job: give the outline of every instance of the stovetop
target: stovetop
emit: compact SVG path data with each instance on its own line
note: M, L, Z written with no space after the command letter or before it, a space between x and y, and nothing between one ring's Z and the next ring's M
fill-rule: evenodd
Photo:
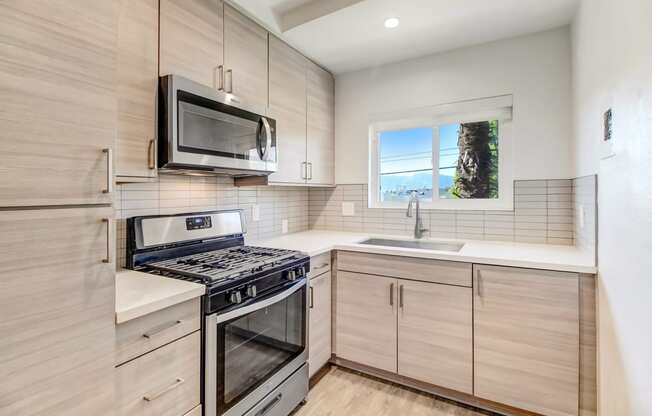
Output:
M289 250L248 246L237 246L228 248L203 252L164 260L149 262L144 265L148 272L170 277L181 278L188 280L198 281L207 284L214 285L227 280L237 279L248 275L252 275L265 270L274 268L301 256L298 252Z

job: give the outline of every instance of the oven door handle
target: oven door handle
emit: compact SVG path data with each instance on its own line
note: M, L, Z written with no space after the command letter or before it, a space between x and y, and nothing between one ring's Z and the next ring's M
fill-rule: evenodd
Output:
M306 286L307 279L303 278L298 282L282 292L267 298L262 299L254 303L222 314L217 314L217 324L224 322L240 317L264 308L287 298L302 288Z

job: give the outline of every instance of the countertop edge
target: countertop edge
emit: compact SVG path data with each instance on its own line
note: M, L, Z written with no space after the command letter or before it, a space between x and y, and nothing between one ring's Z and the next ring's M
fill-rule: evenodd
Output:
M436 260L453 261L467 263L491 265L497 266L514 267L576 273L597 275L597 267L593 266L587 266L558 263L541 262L523 261L511 259L504 259L487 257L452 255L448 255L443 253L414 251L413 252L401 251L376 247L361 247L354 243L350 244L335 244L327 251L331 250L351 251L374 254L400 256L431 259Z
M190 289L165 298L158 299L158 300L119 311L116 311L116 324L121 324L129 321L169 307L201 296L205 293L205 288L201 287L202 288L192 288Z

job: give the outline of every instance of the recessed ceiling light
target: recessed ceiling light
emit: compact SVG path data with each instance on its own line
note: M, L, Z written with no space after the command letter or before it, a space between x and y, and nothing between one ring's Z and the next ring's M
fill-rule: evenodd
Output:
M384 25L385 27L390 29L395 28L399 26L399 19L394 17L390 18L388 18L384 21Z

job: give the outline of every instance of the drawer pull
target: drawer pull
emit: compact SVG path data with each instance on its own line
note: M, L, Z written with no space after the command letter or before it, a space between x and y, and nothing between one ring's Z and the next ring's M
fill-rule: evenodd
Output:
M153 394L144 396L143 399L144 400L148 402L151 402L156 399L171 391L180 386L185 382L185 380L181 378L177 378L175 382L169 386Z
M151 330L150 331L143 334L143 337L149 339L164 332L177 326L178 325L182 324L182 320L177 320L160 326Z
M325 267L329 266L329 263L324 263L319 266L317 266L317 269L325 268Z

